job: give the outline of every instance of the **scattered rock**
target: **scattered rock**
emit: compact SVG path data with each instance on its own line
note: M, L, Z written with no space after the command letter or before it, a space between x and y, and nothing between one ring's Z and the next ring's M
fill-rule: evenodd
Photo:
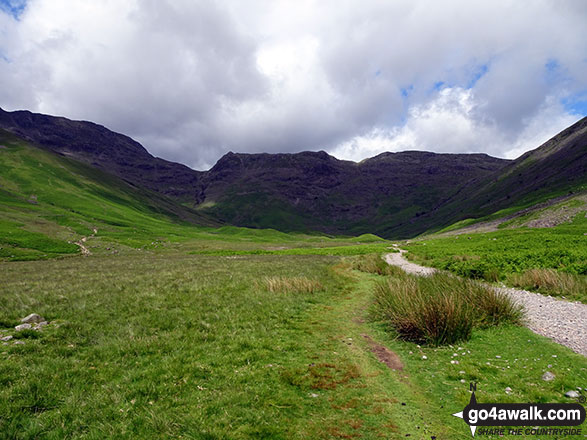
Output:
M428 359L426 355L423 355L422 358L424 360Z
M24 323L26 324L22 324L15 326L15 330L18 331L26 330L27 329L31 329L32 327L32 325L28 323Z
M499 355L494 356L498 359L501 359L501 356Z
M578 398L580 397L579 393L573 390L572 390L565 393L565 397L572 398Z
M47 321L43 321L34 325L33 329L38 330L39 330L43 327L47 326L49 323Z
M510 387L506 387L505 390L506 394L510 394L512 393L512 389Z
M459 364L459 361L455 360L451 360L450 363L453 364Z
M542 377L542 380L547 381L551 381L555 379L555 375L552 373L548 371L544 373Z
M18 340L13 342L15 343L13 344L18 345L24 345L25 343L24 341Z
M315 398L316 398L320 395L313 393L312 394L311 392L310 397Z
M13 337L12 335L8 335L6 336L5 336L1 338L0 337L0 341L8 341L14 338Z
M21 320L22 323L39 323L45 321L41 316L35 313L31 313L33 314L30 314Z

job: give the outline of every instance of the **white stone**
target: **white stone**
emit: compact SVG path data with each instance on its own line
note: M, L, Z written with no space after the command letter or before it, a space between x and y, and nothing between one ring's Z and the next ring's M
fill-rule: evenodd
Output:
M38 323L44 321L44 318L43 318L39 315L35 313L31 313L33 314L30 314L21 320L22 323Z

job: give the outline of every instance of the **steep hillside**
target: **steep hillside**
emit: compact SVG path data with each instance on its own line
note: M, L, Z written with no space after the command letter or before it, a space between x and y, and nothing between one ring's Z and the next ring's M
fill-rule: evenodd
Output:
M547 200L551 198L581 191L587 189L587 116L560 133L536 149L526 153L489 177L473 181L435 209L418 220L419 228L437 229L442 226L446 226L455 221L467 218L480 218L495 214L494 217L499 217Z
M370 232L389 237L413 234L411 220L430 210L472 179L487 176L506 165L507 161L480 154L438 154L414 151L398 153L385 153L359 163L338 160L324 152L306 152L295 154L227 154L202 178L201 182L204 199L199 208L213 216L229 223L253 227L272 227L284 230L313 230L339 234L359 234Z
M70 158L37 148L12 134L0 130L0 258L20 259L49 257L61 254L76 253L79 247L74 242L99 230L99 236L136 246L152 242L155 238L172 236L187 225L218 226L218 223L159 194L143 188L133 186L118 178Z
M412 237L427 231L436 231L463 219L484 217L501 210L518 210L553 197L580 190L587 182L587 117L581 120L538 148L513 161L494 158L484 154L439 154L416 151L385 153L358 163L339 160L323 152L306 152L294 154L225 154L210 171L198 172L185 166L154 157L138 143L127 137L92 123L36 114L25 111L7 112L0 110L0 128L51 152L80 161L125 180L128 184L162 195L168 209L176 210L189 218L197 213L232 225L303 232L315 231L343 235L374 233L387 238ZM191 206L195 211L179 205Z
M100 125L84 121L74 121L61 117L57 117L23 111L7 112L0 108L0 128L10 132L23 139L50 150L86 163L119 177L131 183L175 198L183 202L195 203L196 199L196 186L201 173L180 164L153 157L142 145L127 136L113 132Z

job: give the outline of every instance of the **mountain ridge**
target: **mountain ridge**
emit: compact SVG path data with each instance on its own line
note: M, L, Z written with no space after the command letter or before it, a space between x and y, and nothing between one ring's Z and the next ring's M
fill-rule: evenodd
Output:
M292 153L225 153L209 171L195 171L186 166L154 157L141 145L127 136L113 132L97 124L32 113L27 111L7 112L0 109L0 127L45 149L74 158L117 176L134 185L158 192L223 223L254 228L272 228L284 231L312 231L343 235L378 234L385 237L406 238L446 226L463 218L486 215L488 211L502 209L506 205L550 189L560 191L585 182L585 147L587 143L587 117L581 120L538 148L514 160L494 158L484 153L465 154L418 151L386 152L359 162L340 160L323 151Z

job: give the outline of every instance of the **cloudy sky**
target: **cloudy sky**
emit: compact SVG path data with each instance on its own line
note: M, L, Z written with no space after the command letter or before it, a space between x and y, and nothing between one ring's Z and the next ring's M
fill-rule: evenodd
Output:
M139 140L152 154L205 170L226 152L288 152L325 150L339 158L358 160L383 152L414 149L441 152L485 152L494 156L513 158L535 147L587 113L587 0L480 1L319 0L0 0L0 107L9 110L23 109L97 122Z

